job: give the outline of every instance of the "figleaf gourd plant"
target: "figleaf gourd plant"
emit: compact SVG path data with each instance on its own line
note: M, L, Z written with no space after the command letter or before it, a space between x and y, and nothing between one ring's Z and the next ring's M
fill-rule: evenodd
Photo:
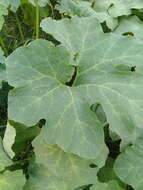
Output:
M0 139L0 190L71 190L99 190L103 189L108 190L143 190L143 173L142 169L143 159L143 124L143 52L142 29L143 24L139 15L142 11L143 5L141 0L134 2L130 0L122 1L113 0L105 1L59 0L55 2L51 1L26 1L26 4L30 3L35 6L36 16L36 39L17 48L6 57L0 48L0 79L1 89L3 89L4 81L8 83L9 87L7 91L8 97L7 108L8 112L6 128ZM51 12L51 17L45 18L40 20L39 9L44 6L48 6L52 7L52 11L58 11L56 19ZM24 2L13 1L14 5L20 6ZM43 38L39 36L42 32L49 37ZM136 9L137 13L133 13ZM128 27L125 23L129 23Z

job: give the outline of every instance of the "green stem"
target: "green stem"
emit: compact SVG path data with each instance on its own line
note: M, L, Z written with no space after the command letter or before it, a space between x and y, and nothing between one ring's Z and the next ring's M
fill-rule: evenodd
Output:
M8 56L8 52L6 48L2 38L0 36L0 44L2 48L4 51L5 56Z
M21 24L17 15L17 12L16 15L16 20L17 24L20 34L22 42L24 43L24 37L22 29Z
M36 6L36 39L39 39L39 24L40 16L39 11L38 0L35 0Z

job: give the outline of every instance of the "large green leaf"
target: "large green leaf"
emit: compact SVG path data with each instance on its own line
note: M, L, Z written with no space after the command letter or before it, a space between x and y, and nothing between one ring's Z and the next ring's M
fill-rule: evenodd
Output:
M136 143L130 147L129 147L121 154L120 154L115 163L114 169L116 173L122 181L126 183L127 184L131 185L135 190L142 190L143 186L143 158L143 138L138 138L140 139L137 139Z
M143 68L142 62L143 50L142 52L143 43L132 37L124 37L112 34L104 34L100 32L100 26L91 19L87 18L78 18L76 17L70 20L66 19L58 21L47 19L43 20L41 27L47 32L51 34L67 48L73 54L77 55L76 57L78 68L78 72L75 84L73 89L75 89L91 104L95 102L100 102L105 112L112 131L117 133L123 139L127 141L136 140L136 132L138 128L142 128L142 116L143 112L142 103L142 98L143 94L142 85L143 78L141 72ZM86 31L83 34L82 31Z
M141 71L143 68L142 61L143 51L142 53L143 44L134 38L124 37L111 34L105 34L100 31L100 26L93 19L76 17L70 20L66 19L59 21L45 20L43 23L44 27L52 33L57 40L61 41L64 46L74 55L78 66L78 72L74 86L71 88L63 84L70 78L64 76L68 74L68 63L72 61L69 55L66 61L62 52L59 52L60 47L48 49L48 44L44 41L39 41L33 42L30 46L19 49L10 56L7 61L7 71L10 85L17 87L10 93L9 100L9 118L16 121L30 125L35 123L42 118L47 119L47 126L42 129L41 138L45 139L47 143L53 144L57 144L68 152L72 152L84 157L91 158L96 158L103 148L103 132L99 122L95 114L90 110L90 106L98 101L101 104L105 112L112 131L117 133L123 140L130 142L136 140L136 132L138 128L142 128L142 98L143 94L142 85L143 80ZM53 72L56 72L56 81L53 77ZM22 112L18 112L20 106ZM133 69L137 70L134 72L130 71ZM86 28L86 32L82 33ZM53 67L51 68L51 62ZM69 33L70 28L71 32Z
M69 54L63 47L56 47L43 40L38 40L25 47L20 48L13 53L7 60L7 72L9 80L9 84L16 88L9 93L9 119L28 125L33 125L43 118L47 121L46 125L42 130L40 135L47 143L56 144L63 148L67 152L71 152L87 158L93 158L100 157L101 151L106 151L104 140L103 128L95 113L90 108L92 102L86 101L85 97L81 95L80 89L75 88L71 88L65 85L65 82L69 81L73 73L73 67L69 64L72 62ZM107 159L104 153L103 160Z
M10 190L8 189L15 190L23 190L23 187L26 181L24 175L23 176L22 171L17 171L9 172L11 171L7 171L2 174L0 174L0 189L3 190Z

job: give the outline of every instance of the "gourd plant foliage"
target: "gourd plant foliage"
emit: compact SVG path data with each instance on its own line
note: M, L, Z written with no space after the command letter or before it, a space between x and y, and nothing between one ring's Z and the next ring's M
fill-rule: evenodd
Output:
M1 89L4 89L4 80L9 85L4 93L6 98L8 93L8 114L6 130L0 141L0 189L23 190L99 190L103 189L110 190L125 190L130 189L139 190L143 190L143 170L142 166L143 162L143 131L142 127L143 119L143 90L142 86L143 80L143 57L142 22L139 16L133 16L132 9L136 9L137 15L142 11L142 2L138 1L134 3L128 0L121 2L113 0L108 3L102 0L102 6L99 1L73 1L59 0L55 7L63 17L57 20L53 18L49 17L42 20L40 26L43 31L48 35L52 36L52 40L40 39L35 40L18 48L6 58L1 49L0 54L0 73ZM39 1L37 6L53 5L51 1ZM34 6L37 1L30 1ZM124 24L129 23L128 27Z

